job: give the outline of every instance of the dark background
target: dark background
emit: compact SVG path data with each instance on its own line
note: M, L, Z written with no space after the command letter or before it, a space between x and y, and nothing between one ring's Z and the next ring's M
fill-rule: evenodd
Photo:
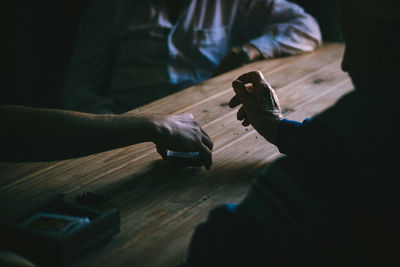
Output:
M78 20L88 1L89 0L26 0L22 1L14 0L8 1L8 52L9 61L9 87L5 88L4 97L1 101L2 104L16 104L40 107L59 107L59 89L63 82L64 74L68 64L73 45Z
M87 4L91 0L7 0L2 9L6 13L2 16L5 21L2 25L7 25L7 29L2 34L6 36L7 42L3 44L3 60L6 64L5 76L2 83L4 86L1 90L0 104L14 104L41 107L59 108L59 93L72 50L76 30L79 18ZM324 41L337 41L342 39L338 28L338 0L292 0L302 6L319 21Z

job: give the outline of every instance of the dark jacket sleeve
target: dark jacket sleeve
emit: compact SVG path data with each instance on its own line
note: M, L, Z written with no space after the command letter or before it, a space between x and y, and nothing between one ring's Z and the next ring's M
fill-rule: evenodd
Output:
M301 122L285 119L283 119L280 123L278 130L277 142L277 146L280 152L284 154L288 154L291 144L295 138L296 136L303 126L303 125L308 123L312 120L310 119L305 119L301 124Z

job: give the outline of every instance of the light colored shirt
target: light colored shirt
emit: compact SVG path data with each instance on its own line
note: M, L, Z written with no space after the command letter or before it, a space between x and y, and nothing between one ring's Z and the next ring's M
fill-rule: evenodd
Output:
M284 55L292 55L315 50L321 43L321 36L317 22L299 6L283 0L200 0L184 1L184 7L174 24L169 20L167 9L163 1L103 0L94 0L89 6L81 18L74 50L63 88L62 101L64 108L88 112L101 113L122 112L133 108L210 78L222 58L230 51L232 47L249 43L257 47L265 59Z

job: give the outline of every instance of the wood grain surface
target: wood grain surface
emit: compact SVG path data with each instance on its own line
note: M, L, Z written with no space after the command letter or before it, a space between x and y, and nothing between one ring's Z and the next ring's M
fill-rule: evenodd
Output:
M184 258L191 235L196 225L204 220L211 208L223 203L238 202L244 197L255 174L280 155L277 149L266 141L251 127L244 127L236 119L236 109L230 109L226 104L234 94L231 85L232 81L240 75L251 70L260 70L276 91L285 116L290 119L302 120L324 110L353 88L348 75L341 71L340 66L344 48L342 44L333 43L325 45L317 51L303 55L256 62L204 82L131 111L133 113L171 113L191 112L214 141L213 164L209 171L203 168L179 168L161 160L152 143L144 143L76 159L53 162L23 163L0 163L0 218L7 220L59 193L65 193L70 198L87 191L105 194L111 197L112 203L120 210L122 219L121 232L109 242L91 251L71 264L72 266L174 266Z

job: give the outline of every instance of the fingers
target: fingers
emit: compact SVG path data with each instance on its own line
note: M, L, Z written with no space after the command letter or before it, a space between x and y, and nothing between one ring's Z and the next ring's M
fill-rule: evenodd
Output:
M211 139L205 131L201 128L202 136L201 140L203 144L209 148L211 151L213 148L213 143Z
M210 168L212 164L212 153L209 148L202 143L198 143L198 149L200 154L201 160L206 169L210 169Z
M201 142L198 143L198 147L202 162L206 169L210 169L210 168L212 164L212 155L213 143L211 139L205 131L200 127L201 133L202 133Z
M242 103L245 98L254 91L254 83L266 83L266 82L261 72L257 71L253 71L253 72L246 73L242 75L237 79L232 82L232 86L236 94L229 102L229 107L233 108L237 106Z
M192 113L188 112L183 112L185 113L180 113L175 115L175 116L185 118L194 119L194 117Z
M241 104L240 98L236 95L229 101L229 104L228 104L230 108L234 108Z
M246 89L250 94L253 93L254 89L254 87L252 83L246 83L245 85Z
M183 113L191 119L194 119L194 117L192 113Z
M239 80L235 80L232 82L232 86L236 94L240 100L241 103L248 97L249 93L246 88L244 83Z
M237 115L237 119L241 121L242 121L242 125L245 126L249 126L251 124L245 111L245 110L243 106L238 110Z
M166 159L167 155L167 151L166 153L167 149L166 148L159 145L156 145L157 152L161 155L163 159Z
M245 119L242 123L242 125L246 127L250 125L251 124L249 120L247 119Z
M247 115L243 106L241 107L240 107L237 113L237 119L241 121L242 120L247 119Z
M242 99L242 101L244 97L248 97L248 95L252 93L254 88L252 84L245 84L239 81L234 81L232 84L237 95L233 98L232 98L230 102L230 106L234 107L235 104L236 106L242 102L244 102L237 99ZM249 126L250 124L247 114L243 106L241 106L238 111L237 114L237 118L239 121L243 121L242 124L244 126ZM243 95L242 96L241 98L239 94Z
M175 114L171 124L175 127L173 133L164 142L166 143L157 144L156 147L159 154L165 159L167 158L166 150L168 149L176 151L187 152L199 152L201 161L204 166L208 169L210 169L212 162L212 155L213 143L210 137L200 126L191 113L181 113L179 114ZM179 123L175 122L179 121Z
M210 139L211 140L210 136L205 132L203 128L200 127L200 129L203 135L204 135Z
M253 71L243 74L236 79L240 81L244 84L250 83L257 84L263 84L266 82L263 75L260 71Z

